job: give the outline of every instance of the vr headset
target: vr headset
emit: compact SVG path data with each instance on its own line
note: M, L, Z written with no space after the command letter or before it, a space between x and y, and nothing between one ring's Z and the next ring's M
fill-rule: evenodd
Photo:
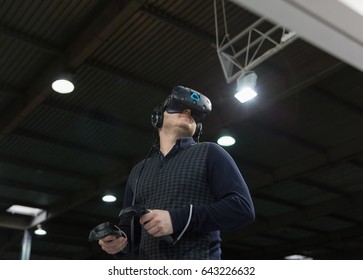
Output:
M212 105L209 99L204 95L196 91L186 87L181 86L174 87L170 96L165 102L163 106L163 111L170 113L180 113L187 109L191 109L191 114L196 123L201 123L205 116L210 113L212 109Z

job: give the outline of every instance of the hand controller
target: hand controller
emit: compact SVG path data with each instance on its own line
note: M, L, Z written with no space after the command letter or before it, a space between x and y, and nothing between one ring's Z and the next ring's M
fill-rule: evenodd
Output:
M120 219L121 217L126 219L127 221L131 221L131 219L135 216L141 217L143 215L150 212L148 209L139 205L135 205L122 209L119 214Z
M148 209L139 205L135 205L128 207L121 210L119 214L120 219L122 217L126 219L127 221L131 221L131 219L135 216L141 217L141 216L150 212ZM174 242L173 238L169 235L165 235L167 236L161 236L160 238L169 245L170 245Z
M105 223L100 224L93 228L90 232L88 240L91 241L97 241L109 235L113 235L117 238L121 236L121 234L118 228L114 225L109 222L105 222Z

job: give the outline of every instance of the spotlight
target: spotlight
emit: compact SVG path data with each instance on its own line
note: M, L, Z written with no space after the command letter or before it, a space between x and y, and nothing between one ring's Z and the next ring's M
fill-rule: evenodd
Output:
M257 96L257 94L254 89L257 79L257 75L253 72L251 72L247 74L242 74L237 80L237 88L238 92L234 95L241 103L248 101Z
M71 93L74 89L75 88L73 83L72 82L71 75L69 74L64 74L55 79L54 82L52 84L52 89L57 92L62 94L66 94Z
M46 235L47 233L41 226L41 224L38 224L37 227L37 229L33 232L37 235Z

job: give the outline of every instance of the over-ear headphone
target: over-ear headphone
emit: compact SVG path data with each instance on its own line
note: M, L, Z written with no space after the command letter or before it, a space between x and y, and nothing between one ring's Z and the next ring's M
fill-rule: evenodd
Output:
M193 138L197 139L199 142L199 139L202 133L202 123L197 123L195 132L193 136Z
M154 127L157 128L157 129L162 127L163 121L163 114L165 110L169 104L171 99L171 96L168 96L168 97L164 102L162 105L155 107L151 115L151 122Z
M164 103L162 106L159 106L155 107L151 115L151 124L157 129L162 127L163 123L163 114L168 104L170 99L168 98ZM199 139L202 133L202 123L197 123L195 132L192 138Z
M153 127L157 128L157 129L162 127L163 121L163 114L164 110L160 107L162 106L159 106L155 107L151 115L151 123L153 126Z

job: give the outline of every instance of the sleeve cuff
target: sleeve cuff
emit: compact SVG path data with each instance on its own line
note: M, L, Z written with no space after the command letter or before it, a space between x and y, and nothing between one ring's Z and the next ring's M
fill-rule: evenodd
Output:
M185 227L188 221L189 211L189 207L185 207L187 208L182 208L172 209L168 210L171 218L173 229L173 235L175 234L179 234Z

